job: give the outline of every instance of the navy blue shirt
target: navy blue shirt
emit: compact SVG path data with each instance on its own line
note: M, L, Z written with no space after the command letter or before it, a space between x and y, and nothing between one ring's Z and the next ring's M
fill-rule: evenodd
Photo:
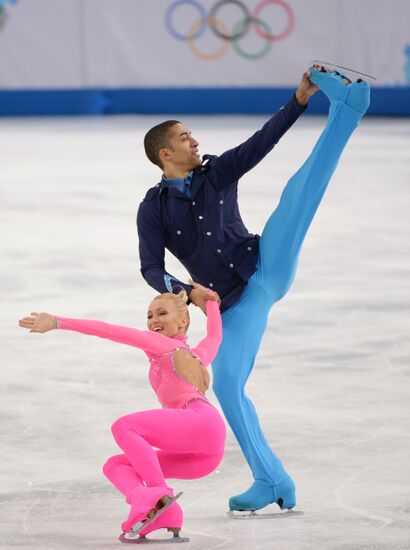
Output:
M259 236L249 232L242 221L238 207L237 194L238 180L266 156L285 133L305 110L293 97L258 131L242 144L225 152L221 156L204 155L202 165L193 171L189 187L190 197L164 178L154 187L148 191L138 210L137 219L141 272L147 283L161 293L172 290L176 292L184 287L188 294L193 288L165 272L165 248L179 259L195 281L218 292L222 299L221 311L226 310L239 299L250 277L256 270Z

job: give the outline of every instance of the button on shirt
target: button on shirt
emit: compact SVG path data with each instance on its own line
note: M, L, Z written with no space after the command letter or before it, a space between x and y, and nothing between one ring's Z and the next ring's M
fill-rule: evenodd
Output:
M204 155L202 165L190 172L186 178L168 180L163 177L160 183L148 191L138 210L137 221L142 276L158 292L176 291L183 287L189 295L192 287L180 281L165 271L165 248L181 261L193 280L207 287L211 286L222 298L221 311L226 310L239 299L251 275L255 272L259 249L258 242L259 236L249 232L241 219L237 199L237 181L267 155L283 135L293 124L306 108L299 106L294 96L258 131L242 144L227 151L220 156Z

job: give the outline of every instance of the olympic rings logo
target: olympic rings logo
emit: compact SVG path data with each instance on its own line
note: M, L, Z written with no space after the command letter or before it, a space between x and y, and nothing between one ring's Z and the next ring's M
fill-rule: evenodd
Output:
M5 8L5 4L8 3L16 4L18 0L0 0L0 30L2 29L5 24L8 15L6 10Z
M286 39L294 29L295 23L295 16L289 5L283 0L262 0L251 12L242 0L218 0L213 6L208 13L198 0L175 0L168 8L165 15L165 25L168 31L175 39L186 42L192 54L201 59L211 61L218 59L225 55L231 44L238 55L249 60L260 59L268 54L274 42ZM275 5L281 8L286 17L286 25L282 31L274 34L268 24L261 17L261 12L269 5ZM198 13L199 17L184 34L175 28L174 20L176 12L181 8L188 6L194 8ZM203 36L208 28L222 41L220 48L211 53L204 53L197 45L197 39ZM218 17L221 8L229 4L238 7L244 16L229 29ZM254 53L245 51L239 41L245 37L251 28L263 39L262 49Z

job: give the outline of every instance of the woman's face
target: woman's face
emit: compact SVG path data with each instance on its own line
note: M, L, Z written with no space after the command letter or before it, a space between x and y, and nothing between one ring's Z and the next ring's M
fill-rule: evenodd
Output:
M150 304L147 315L147 325L149 330L162 334L168 337L173 337L177 335L185 335L188 324L188 320L187 317L180 313L177 308L172 299L160 298L155 300Z

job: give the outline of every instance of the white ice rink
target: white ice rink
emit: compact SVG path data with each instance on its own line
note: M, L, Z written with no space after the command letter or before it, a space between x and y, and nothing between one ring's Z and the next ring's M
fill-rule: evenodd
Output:
M252 479L236 442L229 431L225 457L219 469L205 480L173 482L173 488L184 491L181 503L186 513L183 534L190 537L189 550L387 550L410 549L410 121L367 118L350 141L305 242L295 283L285 298L273 308L267 333L248 387L269 440L298 485L298 508L306 512L303 517L248 521L233 521L226 516L228 497L247 489ZM120 549L117 538L128 506L105 479L100 469L107 457L118 452L109 430L113 421L124 414L157 406L156 397L148 384L145 354L121 345L71 333L31 334L17 327L18 318L33 311L104 320L144 328L146 306L154 293L140 276L134 213L147 188L159 181L160 172L145 160L141 143L146 129L167 117L127 117L123 118L0 120L1 263L0 280L1 380L0 425L1 467L0 548L40 550ZM241 211L250 231L258 232L277 203L284 184L308 155L326 119L304 117L290 130L273 152L239 183ZM201 152L220 153L249 136L266 119L259 117L182 117L200 143ZM197 310L192 312L191 343L202 337L205 320ZM167 262L172 273L187 277L171 257Z

